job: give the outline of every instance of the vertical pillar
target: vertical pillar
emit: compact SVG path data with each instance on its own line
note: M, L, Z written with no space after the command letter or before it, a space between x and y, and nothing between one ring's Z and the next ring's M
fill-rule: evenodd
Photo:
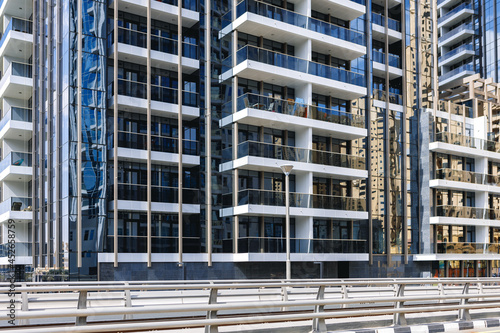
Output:
M178 95L178 151L179 155L178 172L178 204L179 208L178 219L178 245L179 263L183 263L183 210L182 210L183 194L183 130L182 114L183 94L183 84L182 61L182 48L183 44L182 27L182 1L178 1L178 6L178 48L178 88L179 86Z
M81 205L82 199L81 191L82 187L82 157L81 159L82 151L82 124L81 120L82 114L82 69L82 38L83 26L82 22L83 18L82 7L82 0L78 0L77 6L78 14L77 13L78 21L78 27L77 29L78 33L77 48L78 52L77 63L77 87L78 91L77 96L77 149L76 153L77 159L76 158L77 170L77 203L76 207L77 211L77 267L82 268L82 209Z
M148 269L152 264L151 256L152 240L152 232L151 227L152 221L151 202L152 198L151 187L152 186L151 171L152 166L151 163L151 99L151 30L151 0L147 0L147 33L146 37L147 41L146 45L147 47L147 114L147 208L147 265Z
M206 204L206 227L207 233L206 237L207 257L208 266L212 266L212 169L211 165L212 153L211 133L212 127L211 102L211 18L212 20L211 11L211 0L207 0L205 3L206 15L205 19L206 25L205 48L205 57L206 61L205 70L205 84L206 88L205 95L205 105L206 115L205 119L206 127L205 134L206 140L205 144L206 150L206 186L205 190Z
M114 21L114 27L113 36L114 44L113 55L114 53L113 64L114 68L113 75L113 106L114 104L113 113L114 122L113 125L113 181L113 222L113 240L114 262L114 267L118 267L118 189L118 143L119 145L118 134L118 80L118 11L119 1L115 1L113 13Z

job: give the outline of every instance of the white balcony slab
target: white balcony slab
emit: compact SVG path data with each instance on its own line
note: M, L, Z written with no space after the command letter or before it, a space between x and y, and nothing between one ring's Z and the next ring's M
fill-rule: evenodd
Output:
M474 50L463 50L443 60L439 60L439 66L450 66L463 60L476 54ZM446 52L445 54L442 56L446 56Z
M465 182L453 181L442 179L433 179L429 181L430 188L453 190L465 191L476 192L487 192L491 193L500 194L500 186L481 184L477 184Z
M452 87L456 85L458 83L465 77L475 74L475 72L471 70L464 70L444 79L439 78L439 87L443 89L447 89L448 87ZM443 75L447 74L447 71L442 74Z
M32 56L33 44L33 35L31 34L18 31L10 30L4 38L5 38L1 47L0 48L0 57L6 56L11 57L17 59L27 59Z
M118 43L118 59L124 61L130 62L143 65L147 65L147 50L148 49L123 43ZM172 71L177 71L178 67L179 59L178 55L152 50L151 51L151 66ZM190 74L199 69L199 60L193 59L186 57L182 57L182 65L183 73ZM114 58L114 44L110 49L110 58Z
M334 17L340 18L343 20L351 21L361 16L366 13L366 6L363 5L350 0L316 0L312 2L312 9L319 12L332 15Z
M296 88L302 87L304 83L312 83L314 92L322 94L349 100L352 100L366 95L367 91L366 87L356 85L301 72L267 64L251 60L245 60L232 69L227 71L220 76L220 81L225 81L236 75L241 77L259 81L270 82L274 82L274 84Z
M431 142L429 145L429 150L433 152L444 153L451 154L459 156L475 158L480 157L487 157L490 161L500 162L500 152L494 152L486 150L474 148L466 147L458 145L440 142ZM478 141L478 146L480 144Z
M221 128L235 122L256 126L264 126L278 129L295 131L310 127L315 135L327 136L347 140L353 140L367 136L367 129L354 126L340 124L308 118L301 117L251 108L246 108L227 117L223 118L220 122Z
M137 211L148 212L147 201L119 200L118 201L118 210L127 211ZM151 212L170 213L179 213L179 205L176 203L167 203L151 202ZM182 209L183 213L188 214L200 214L200 204L182 204ZM110 201L108 205L109 210L114 210L114 202Z
M382 101L375 99L373 99L372 102L373 102L373 106L376 107L386 109L388 104L389 108L389 110L395 110L393 111L403 112L403 106L398 104L393 103L387 103L386 101Z
M463 9L451 15L444 20L441 21L440 22L438 18L438 29L444 26L451 26L473 15L475 10L467 8L463 8ZM446 13L443 15L447 15Z
M440 48L447 46L450 46L459 42L475 34L475 31L472 29L464 29L448 36L446 39L443 39L438 43ZM443 50L441 48L441 54L443 54Z
M368 219L368 212L328 209L312 208L290 207L290 216L304 216L322 218L357 220L363 220ZM221 216L225 217L237 215L263 215L286 216L286 208L282 206L252 205L247 204L228 208L220 209Z
M147 99L132 97L124 95L118 95L118 101L119 109L122 111L127 111L137 113L146 114L147 110ZM151 109L152 115L154 115L171 118L178 118L178 104L167 103L152 100L151 103ZM191 120L200 116L200 108L183 105L182 108L182 117L186 120ZM110 108L114 108L114 98L109 98Z
M234 30L254 35L261 36L268 39L282 41L292 40L299 41L305 41L309 39L312 41L313 49L318 52L324 53L328 53L335 57L347 60L353 60L366 54L366 47L358 44L308 29L249 12L246 12L219 32L219 37L222 38Z
M429 219L430 224L441 225L462 225L479 226L483 226L500 227L500 220L479 219L452 217L448 217L434 216Z
M129 161L134 162L146 162L148 158L147 150L118 147L118 156L119 160ZM153 151L151 153L151 159L152 163L156 164L165 165L177 165L179 162L179 154L175 153L169 153ZM182 160L185 167L190 167L195 166L200 164L200 156L194 155L183 154ZM114 150L111 149L109 152L109 156L110 160L114 160Z
M383 26L373 23L372 26L372 37L373 39L378 41L385 42L385 40L386 30L388 30L389 44L402 40L402 33L395 30L391 29L387 29Z
M32 167L24 166L8 165L4 170L0 172L0 181L14 181L25 182L31 180L32 176Z
M312 172L317 176L330 176L339 179L351 180L360 179L364 179L368 177L368 171L358 169L332 166L310 163L260 157L252 156L245 156L235 160L221 164L220 169L221 172L228 171L234 169L242 169L260 171L280 172L280 166L284 164L290 164L294 166L293 170L294 173L307 172Z
M32 96L33 82L32 78L29 78L16 75L13 75L10 66L6 73L2 73L4 74L0 81L0 98L10 97L19 99L20 98L27 100Z
M373 74L376 76L385 78L386 69L386 65L378 62L373 61ZM396 68L398 67L388 66L388 68L389 76L390 80L400 77L402 77L403 73L402 69Z
M30 256L16 256L15 258L14 265L32 265L32 257ZM0 265L5 265L7 266L11 264L8 257L0 257Z
M31 222L33 217L33 212L31 211L14 211L10 210L0 214L0 223L5 223L9 220L13 220L17 223L24 223Z
M500 254L462 254L417 254L413 255L413 261L433 261L454 260L500 260Z
M5 125L0 131L0 140L7 139L24 140L24 141L28 140L32 137L33 129L33 124L30 122L21 121L13 120L9 120Z
M179 7L158 1L151 1L151 15L153 19L160 20L173 24L177 24ZM149 0L115 0L110 3L110 8L114 8L114 1L118 1L119 6L119 10L146 17L147 15L147 5ZM191 27L199 21L199 12L182 8L181 7L182 25L185 27ZM182 0L178 1L182 4Z
M33 1L29 0L4 0L0 6L0 16L9 15L15 17L26 19L30 18L33 12Z
M438 1L437 8L438 10L444 7L448 8L454 5L460 3L458 2L462 2L462 0L445 0L441 2Z

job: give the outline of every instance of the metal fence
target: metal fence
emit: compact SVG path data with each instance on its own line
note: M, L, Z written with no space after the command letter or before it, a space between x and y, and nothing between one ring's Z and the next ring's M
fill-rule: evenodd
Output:
M427 279L357 279L335 280L292 280L288 281L264 280L170 281L104 282L50 282L14 284L0 283L0 303L4 305L0 314L1 318L8 318L11 299L14 298L16 326L7 325L7 320L1 326L15 332L117 332L204 327L206 332L218 332L218 326L296 321L309 321L313 332L327 332L326 320L338 318L392 315L394 325L407 325L406 315L441 312L455 315L459 320L471 320L470 311L500 309L500 278L471 278L447 279L431 278ZM169 319L160 321L150 319Z

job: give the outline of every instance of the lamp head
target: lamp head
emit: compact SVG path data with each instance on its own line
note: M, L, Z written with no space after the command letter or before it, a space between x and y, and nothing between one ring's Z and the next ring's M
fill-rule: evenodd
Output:
M284 164L286 165L281 165L280 167L284 173L284 174L288 176L293 168L293 165L289 164Z

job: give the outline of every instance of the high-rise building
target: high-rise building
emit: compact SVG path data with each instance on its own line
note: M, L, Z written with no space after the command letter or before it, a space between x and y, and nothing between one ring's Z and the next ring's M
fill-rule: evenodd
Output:
M437 58L437 51L453 49L454 40L443 41L444 33L453 31L451 1L307 0L289 1L101 0L2 0L0 4L3 32L0 42L2 77L0 84L1 195L0 216L2 250L1 265L8 264L9 219L16 225L16 264L21 278L23 270L65 275L73 279L126 280L216 278L284 278L287 264L291 262L291 277L355 277L426 276L454 260L473 260L474 274L481 274L485 258L454 259L440 256L445 232L436 225L446 225L433 209L444 204L432 200L441 189L432 173L442 151L434 147L434 125L441 121L444 104L472 108L474 102L449 96L447 103L438 101L438 91L444 91L442 74L451 73L455 56ZM485 242L487 229L478 229L482 237L452 238L454 243ZM480 124L488 114L476 110L463 124ZM286 178L283 166L292 167L288 180L290 210L286 210ZM473 229L461 228L464 235Z

